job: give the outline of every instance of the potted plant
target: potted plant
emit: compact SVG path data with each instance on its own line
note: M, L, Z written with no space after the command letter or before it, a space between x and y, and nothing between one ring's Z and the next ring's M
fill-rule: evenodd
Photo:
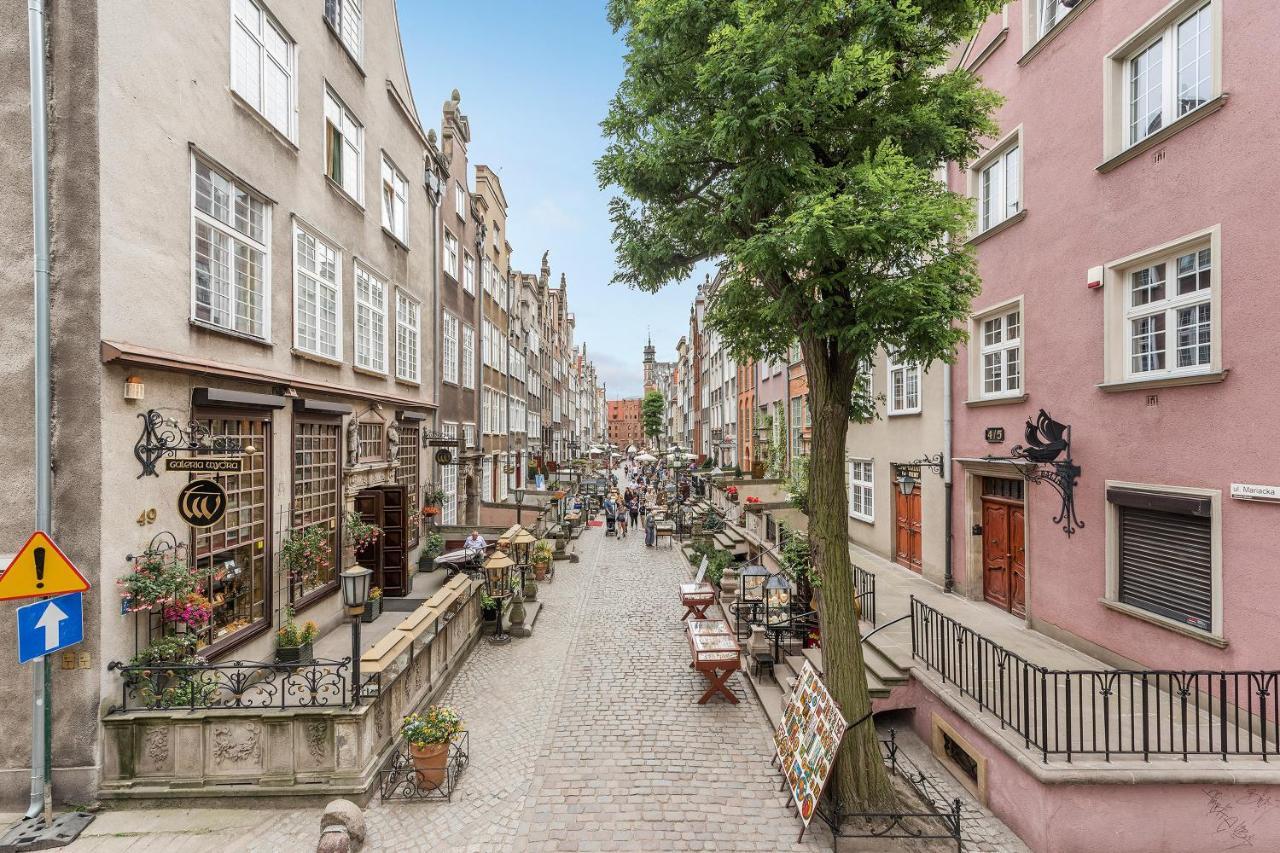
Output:
M554 546L545 539L541 539L533 546L531 557L531 564L534 570L536 580L540 581L544 580L550 568L554 554Z
M331 530L326 523L318 523L291 532L281 547L280 554L281 564L288 573L291 583L300 586L303 591L315 588L332 564Z
M435 558L442 553L445 542L443 535L434 530L424 534L418 560L418 571L425 572L433 570Z
M433 705L421 713L413 713L403 719L401 733L408 745L410 754L416 773L419 790L437 790L445 781L447 771L450 743L464 729L460 716L451 706Z
M441 514L441 508L446 498L446 493L437 485L433 483L428 483L424 490L421 512L424 518L430 518L435 517Z
M150 611L163 604L180 600L195 592L200 573L197 569L175 555L173 551L148 551L136 560L132 572L116 580L128 612L143 612Z
M380 587L372 587L369 591L367 602L360 618L363 623L370 623L377 619L381 614L383 609L383 593Z
M282 664L299 665L310 664L314 659L313 644L318 634L318 628L315 622L308 621L299 626L294 619L294 613L291 609L286 611L285 621L277 631L277 661Z
M726 488L725 493L728 500L735 503L738 501L738 487L730 485Z
M479 592L480 607L483 621L490 622L494 620L497 616L499 609L498 603L483 589Z
M360 553L375 543L382 532L380 528L373 524L364 521L357 512L349 511L346 517L346 532L349 542L354 546L356 553Z

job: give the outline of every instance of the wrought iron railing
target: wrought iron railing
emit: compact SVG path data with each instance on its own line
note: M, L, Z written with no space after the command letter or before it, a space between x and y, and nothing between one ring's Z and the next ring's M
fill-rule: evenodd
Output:
M802 654L806 642L819 626L818 614L815 610L794 615L786 620L765 624L765 635L772 645L775 660L781 660L785 656Z
M119 672L122 680L122 701L107 713L146 710L206 710L346 707L350 698L350 657L338 660L319 659L303 664L238 661L207 663L184 663L134 664L111 662L107 670Z
M1280 754L1280 732L1276 701L1280 686L1280 671L1168 670L1056 670L1036 665L914 598L911 602L912 656L998 719L1002 729L1012 729L1028 749L1039 751L1044 761L1051 755L1072 756L1137 756L1214 757L1249 756L1265 759Z
M876 579L874 574L855 565L854 569L855 589L855 597L861 608L861 620L869 623L873 628L877 625L875 584Z

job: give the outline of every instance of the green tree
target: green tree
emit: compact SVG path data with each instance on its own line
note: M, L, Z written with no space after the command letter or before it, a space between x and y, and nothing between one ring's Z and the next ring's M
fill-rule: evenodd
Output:
M602 126L609 142L596 168L600 183L623 191L611 204L619 283L650 291L689 276L697 262L719 258L725 276L707 317L738 360L780 358L798 340L808 375L813 461L809 483L809 538L818 579L826 682L852 724L870 711L847 544L844 442L856 395L858 367L886 348L922 365L952 358L978 284L974 260L960 238L972 225L971 205L936 178L946 162L968 163L996 129L990 117L999 99L966 70L950 70L950 56L1004 0L609 0L610 23L626 38L626 72ZM870 723L850 730L834 770L834 795L845 808L885 806L894 800Z
M663 434L665 425L666 401L660 391L650 390L644 396L642 403L642 413L644 434L652 441L655 445Z

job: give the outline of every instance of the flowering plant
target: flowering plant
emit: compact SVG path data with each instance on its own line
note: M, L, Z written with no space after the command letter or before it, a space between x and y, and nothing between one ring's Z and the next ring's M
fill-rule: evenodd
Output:
M296 648L311 642L318 636L318 627L314 621L308 621L299 626L294 620L294 614L292 610L287 610L285 621L277 631L277 638L278 646L285 648Z
M192 629L200 629L208 623L212 616L212 608L210 602L203 596L197 593L190 593L180 600L166 605L163 612L163 617L166 622L181 623Z
M745 503L750 504L757 504L761 502L761 499L757 496L749 496L745 498Z
M381 599L383 596L383 592L380 587L374 587L370 588L368 595L368 600L373 601Z
M131 612L149 611L161 604L182 599L195 591L200 573L198 569L177 556L158 551L147 551L136 561L132 572L117 580L117 585L127 604L127 609Z
M728 499L732 501L736 501L738 497L738 490L736 486L728 486L725 490Z
M358 513L352 511L347 513L346 520L346 531L350 541L358 552L362 551L375 542L382 532L380 528L362 520Z
M401 734L411 746L422 747L450 742L452 738L463 730L461 717L453 708L441 705L434 705L427 708L423 713L411 713L402 720Z
M330 530L327 524L319 523L292 532L281 547L280 556L282 564L291 575L303 582L304 587L313 587L331 564L332 547Z

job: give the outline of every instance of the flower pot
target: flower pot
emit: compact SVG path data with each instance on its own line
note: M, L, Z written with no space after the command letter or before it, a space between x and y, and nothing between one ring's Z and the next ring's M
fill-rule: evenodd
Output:
M307 665L314 661L313 642L310 641L299 646L290 647L278 646L276 652L277 663L292 665Z
M370 623L377 619L381 614L383 609L383 598L369 599L366 603L364 610L361 616L362 623Z
M418 788L425 791L436 790L444 784L446 777L449 752L449 742L421 746L410 744L410 754L416 774Z
M549 569L549 562L539 562L533 564L534 574L536 580L541 581L545 580L547 574Z
M493 622L497 616L499 608L495 606L495 607L481 609L482 620L486 622Z

